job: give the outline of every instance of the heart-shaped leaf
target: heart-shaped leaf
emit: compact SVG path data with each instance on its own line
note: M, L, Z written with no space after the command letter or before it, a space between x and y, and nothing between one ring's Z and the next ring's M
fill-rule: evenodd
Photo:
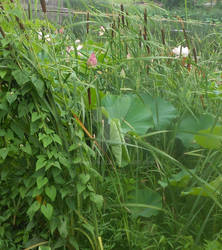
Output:
M53 201L55 200L56 196L56 190L55 186L51 185L53 186L48 186L45 188L45 192L48 197Z
M44 203L41 207L41 211L44 216L49 220L51 219L53 212L53 206L51 204L47 203L45 206Z
M131 212L133 216L137 217L139 216L146 217L150 217L154 215L157 215L158 213L162 208L162 199L160 195L156 192L148 188L143 188L145 189L137 189L130 194L130 199L128 199L128 203L126 205Z
M147 107L151 109L153 117L155 128L159 130L166 129L167 129L170 123L177 117L178 113L175 107L170 103L166 101L160 97L153 97L147 94L144 94L140 96L144 102L147 106Z
M189 115L184 118L181 122L178 128L177 137L178 138L182 141L185 147L189 147L194 139L194 134L201 130L203 130L209 128L211 128L214 122L214 118L210 115L205 114L194 118L193 116Z
M48 181L48 179L46 177L40 176L37 178L37 185L38 189L42 188Z
M104 108L104 112L108 117L110 119L119 119L121 124L122 132L125 133L129 132L133 132L140 135L145 134L149 128L153 127L153 122L152 113L143 102L137 95L124 95L120 96L112 95L106 95L102 100L102 105Z

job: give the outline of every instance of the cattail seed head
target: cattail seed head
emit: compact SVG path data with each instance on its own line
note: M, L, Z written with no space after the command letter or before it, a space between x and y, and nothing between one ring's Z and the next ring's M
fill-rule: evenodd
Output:
M125 25L124 14L124 9L123 4L120 5L121 11L121 15L122 25L124 26Z
M86 31L88 35L89 31L89 12L87 12L86 22L87 20L86 27Z
M45 0L40 0L41 5L43 13L46 13L47 11L46 7L46 3Z

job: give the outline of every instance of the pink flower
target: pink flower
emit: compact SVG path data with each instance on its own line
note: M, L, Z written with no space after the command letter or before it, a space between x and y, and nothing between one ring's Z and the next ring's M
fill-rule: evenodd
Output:
M97 64L97 59L94 52L93 52L88 59L87 64L88 66L95 67Z

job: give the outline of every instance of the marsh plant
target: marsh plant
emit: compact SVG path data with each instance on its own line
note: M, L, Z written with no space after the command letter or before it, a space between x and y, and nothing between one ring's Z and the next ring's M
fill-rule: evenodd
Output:
M17 1L4 0L1 4L0 27L0 196L0 249L99 249L221 249L222 234L221 229L222 218L221 187L222 183L221 170L222 155L221 150L222 127L221 122L222 74L221 62L222 54L222 36L216 29L206 36L200 37L196 34L188 34L185 22L179 18L177 23L182 31L177 37L172 36L171 28L164 23L154 22L146 9L131 13L123 4L113 10L113 15L105 16L95 9L88 9L84 21L79 23L72 22L61 25L53 24L47 17L47 10L43 2L44 19L29 19ZM81 37L72 28L78 26L85 29Z

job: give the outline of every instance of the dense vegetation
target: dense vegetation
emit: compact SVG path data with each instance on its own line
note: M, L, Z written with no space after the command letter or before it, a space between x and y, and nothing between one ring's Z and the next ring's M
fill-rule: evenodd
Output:
M91 9L78 21L72 16L65 17L63 25L54 24L43 13L44 19L32 19L16 1L3 0L0 5L0 198L0 249L37 249L41 250L60 249L139 249L191 249L222 250L222 198L222 170L222 116L222 44L221 23L207 25L176 17L170 22L165 20L172 19L172 14L153 5L127 7L115 4L112 16L105 16L101 10L107 6Z

